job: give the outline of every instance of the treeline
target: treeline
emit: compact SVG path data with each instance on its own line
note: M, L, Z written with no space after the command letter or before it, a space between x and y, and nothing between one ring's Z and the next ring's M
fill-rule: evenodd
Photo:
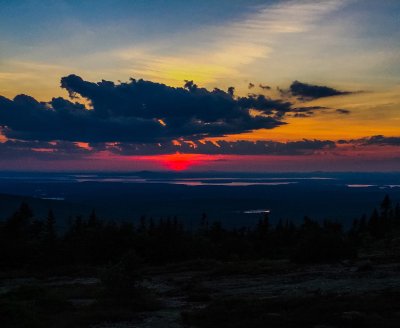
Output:
M370 217L365 216L354 221L350 230L345 231L339 223L328 221L321 223L306 217L301 225L296 225L289 221L280 221L272 227L266 214L254 228L226 229L218 222L209 222L206 213L202 216L198 229L191 231L187 230L182 222L175 218L155 220L142 217L138 224L128 223L118 223L100 220L94 210L88 218L78 217L72 220L66 231L62 234L56 230L56 218L51 210L45 219L36 219L28 204L23 203L15 213L0 225L0 265L4 268L33 268L88 265L93 266L113 265L130 256L135 263L160 264L197 259L240 260L247 260L263 258L280 259L290 259L297 262L327 262L356 257L359 249L374 241L394 239L400 233L400 205L394 206L387 195L378 209L373 211Z

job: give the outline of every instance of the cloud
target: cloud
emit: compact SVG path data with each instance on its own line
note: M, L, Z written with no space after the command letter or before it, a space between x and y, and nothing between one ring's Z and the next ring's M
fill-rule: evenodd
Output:
M400 146L400 137L386 137L382 135L375 135L377 136L373 136L366 138L359 139L358 141L363 143L365 145L381 145L396 146Z
M9 160L11 159L32 158L43 160L68 160L80 158L84 156L89 155L93 152L93 149L86 147L82 147L77 144L78 143L61 141L54 142L30 141L8 140L0 144L0 155L7 155L1 158Z
M337 113L347 115L351 113L351 111L346 109L336 109L336 111Z
M317 151L332 149L336 147L335 142L328 140L310 140L304 139L304 140L288 142L266 141L248 141L244 140L232 141L226 141L222 140L216 141L175 142L159 144L113 144L106 147L107 150L120 155L142 155L179 153L192 154L232 155L307 155L315 153Z
M264 90L271 90L271 87L267 85L259 84L259 87Z
M337 141L337 144L348 144L359 147L365 147L377 145L380 146L393 146L395 147L400 146L400 136L394 136L388 137L381 135L374 135L376 136L372 136L355 139L351 139L347 140L343 139Z
M117 117L112 117L108 119L104 119L92 111L87 110L81 104L77 104L61 98L55 98L48 103L38 102L34 98L24 95L18 95L12 101L5 98L0 98L0 123L4 135L9 139L32 140L49 141L56 140L79 141L109 141L109 139L123 140L146 139L146 129L152 129L159 137L161 128L159 123L148 120L143 120L132 118L124 120Z
M216 88L210 90L200 87L191 80L185 80L184 86L178 88L150 81L130 79L129 82L121 82L117 84L111 81L90 82L72 74L61 78L61 86L69 93L71 100L57 97L48 102L39 102L35 98L22 94L10 99L0 96L0 127L2 134L8 139L19 140L87 142L96 143L118 142L137 143L163 143L178 139L195 141L211 137L220 137L254 131L260 129L272 129L285 124L285 117L309 117L318 111L329 111L334 109L320 106L296 107L288 100L271 98L260 94L250 94L244 97L235 96L235 87L229 87L226 91ZM88 107L76 101L77 98L84 99ZM347 114L348 110L338 109L336 113Z
M302 100L309 100L327 97L351 94L353 92L346 91L342 91L326 86L322 86L309 84L300 82L296 80L297 81L293 81L289 88L286 92L293 96L297 97Z
M277 156L307 156L330 153L337 155L350 149L346 145L351 146L351 151L360 151L367 150L374 146L383 146L400 147L400 137L387 137L378 135L359 139L339 140L329 140L307 139L283 142L268 140L251 141L247 140L228 141L224 140L203 141L189 141L177 140L158 143L140 143L120 142L106 143L102 142L86 143L63 141L32 141L8 140L0 144L0 154L4 160L27 159L34 159L46 161L62 160L66 161L83 159L88 160L98 158L99 154L103 153L121 156L145 156L178 154L217 155L254 155Z
M235 98L233 86L226 91L218 89L210 90L198 87L193 81L186 81L184 88L177 88L149 81L132 79L126 83L116 84L110 81L89 82L76 75L69 75L61 79L61 87L68 91L72 99L79 97L85 98L91 105L92 109L88 109L84 105L61 98L54 98L49 102L40 102L28 95L18 95L12 100L0 96L0 125L5 136L12 139L49 141L58 140L92 142L161 142L181 138L191 140L197 140L206 137L217 137L260 129L271 129L286 123L281 121L282 116L291 110L291 103L271 99L261 95ZM263 115L251 115L252 108L261 111Z
M7 154L7 159L33 158L41 160L70 160L87 158L100 152L107 152L123 156L165 155L178 153L183 154L226 155L311 155L317 152L336 148L335 142L328 140L305 140L288 142L266 141L255 141L255 142L243 140L233 141L192 141L188 142L182 141L178 142L150 143L97 143L83 144L65 141L52 142L9 140L0 144L0 154Z
M329 107L319 106L306 106L304 107L297 107L293 109L293 113L294 112L296 116L296 114L303 113L309 115L313 115L315 111L329 110L330 109Z
M280 1L276 3L265 3L254 7L248 12L229 23L216 26L211 24L196 32L179 33L176 38L172 36L157 42L139 52L137 46L120 49L114 52L114 56L128 66L133 74L164 81L175 83L190 77L205 84L217 81L222 78L234 78L243 77L243 66L269 57L277 45L286 42L285 38L294 35L301 35L314 29L324 17L344 6L344 0L334 0L320 1L304 0L302 1Z
M344 109L334 109L329 107L321 106L307 106L303 107L296 107L292 109L292 114L290 114L291 116L299 118L304 118L313 116L316 112L339 114L343 115L352 113L351 112L351 111Z

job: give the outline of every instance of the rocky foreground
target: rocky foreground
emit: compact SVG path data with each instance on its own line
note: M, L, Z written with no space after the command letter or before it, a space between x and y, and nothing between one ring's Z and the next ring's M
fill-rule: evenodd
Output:
M378 258L371 257L353 261L347 261L326 265L295 265L287 261L224 262L210 261L196 261L173 265L143 269L137 295L131 295L129 301L104 296L102 282L96 278L43 277L10 279L4 274L0 284L0 313L7 327L95 327L99 328L128 327L301 327L398 327L400 323L400 264L394 260L382 261Z

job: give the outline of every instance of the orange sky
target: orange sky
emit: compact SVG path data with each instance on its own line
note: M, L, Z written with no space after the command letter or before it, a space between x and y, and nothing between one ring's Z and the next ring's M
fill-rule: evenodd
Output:
M27 94L41 101L48 101L57 96L68 98L67 92L60 88L60 78L73 73L88 81L126 81L131 77L182 87L184 80L192 80L201 87L211 90L216 87L226 91L229 86L235 86L235 96L246 96L250 93L264 94L268 97L290 101L299 107L327 107L327 110L315 110L311 117L283 117L284 125L210 140L270 140L285 142L307 139L330 140L334 141L366 138L377 135L400 137L400 74L398 1L331 0L327 1L250 1L234 3L224 0L216 2L206 1L186 6L183 2L173 1L160 12L148 2L122 2L117 5L100 0L95 8L84 3L63 2L62 8L55 2L45 0L37 3L22 0L20 6L13 2L4 3L4 12L0 12L1 48L0 61L0 95L11 99L18 94ZM301 156L281 156L251 157L259 163L249 162L249 157L228 156L190 155L181 154L117 158L100 154L87 159L87 167L119 165L123 167L131 167L179 169L218 168L232 164L232 168L240 167L255 169L306 166L313 160L316 168L334 161L355 167L379 165L396 169L397 147L350 147L342 145L329 153ZM287 89L294 80L354 93L305 101L282 97L278 89ZM79 160L73 159L65 167L71 167L73 160L78 167L85 167ZM20 8L24 8L25 19L11 19L20 15ZM260 89L259 84L271 86L269 90ZM339 114L336 109L347 110L350 114ZM0 166L13 167L3 159ZM82 148L90 149L89 144L81 143ZM16 160L17 165L23 166L23 160ZM0 133L0 143L7 141ZM160 117L159 124L166 124ZM88 101L79 99L88 106Z

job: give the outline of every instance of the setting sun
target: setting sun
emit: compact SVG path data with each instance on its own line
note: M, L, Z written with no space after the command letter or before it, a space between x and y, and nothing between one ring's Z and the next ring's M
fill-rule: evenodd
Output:
M162 155L158 156L154 156L155 160L160 163L165 167L173 171L183 171L197 165L200 165L207 161L214 160L214 156L205 155L199 154L186 154L176 153L174 154Z

